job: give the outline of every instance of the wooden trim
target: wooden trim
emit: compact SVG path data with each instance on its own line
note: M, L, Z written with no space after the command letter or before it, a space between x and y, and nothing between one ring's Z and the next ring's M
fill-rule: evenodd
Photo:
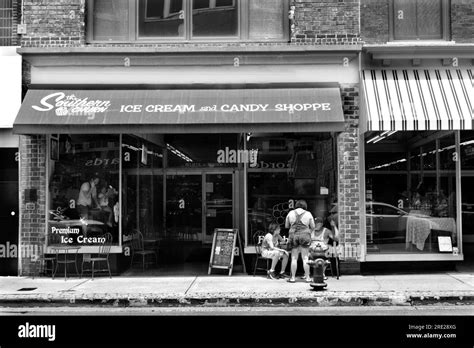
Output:
M395 25L395 0L389 0L389 16L388 20L389 26L389 41L401 42L414 41L414 42L432 40L448 41L450 38L450 0L441 0L441 31L442 29L441 39L437 38L427 37L419 37L415 32L412 39L395 39L394 27ZM416 19L416 25L418 22L416 17ZM418 1L414 0L412 1Z
M142 43L168 43L173 42L186 43L190 42L195 43L208 43L209 41L216 42L276 42L281 43L288 42L290 38L289 27L289 21L287 16L287 12L289 8L289 0L283 0L285 10L282 17L283 32L283 36L277 39L267 40L262 39L256 40L250 40L249 35L250 30L249 13L250 9L248 0L240 0L238 11L238 32L236 36L213 36L209 37L197 36L193 37L192 32L192 0L183 0L184 4L185 17L184 22L184 35L180 37L167 38L165 37L140 37L139 32L139 22L138 18L139 12L139 0L133 0L129 1L129 12L128 19L129 25L128 40L107 41L101 40L94 40L93 14L94 10L94 0L87 0L87 25L86 42L90 44L131 44L139 42Z

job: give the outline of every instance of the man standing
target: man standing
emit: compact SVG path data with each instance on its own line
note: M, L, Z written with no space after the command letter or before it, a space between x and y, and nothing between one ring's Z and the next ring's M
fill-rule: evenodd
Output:
M287 281L294 283L296 274L298 257L300 253L302 257L306 283L307 282L311 282L310 271L309 265L307 264L308 260L309 248L311 241L311 232L315 229L314 219L311 213L307 209L307 203L303 200L298 200L295 205L295 209L289 212L286 218L285 227L289 229L289 239L288 244L291 249L291 278Z
M84 182L81 186L79 194L77 201L77 208L79 215L83 218L87 219L89 214L89 209L96 207L100 207L97 198L97 190L96 188L100 180L98 176L94 175L88 182Z

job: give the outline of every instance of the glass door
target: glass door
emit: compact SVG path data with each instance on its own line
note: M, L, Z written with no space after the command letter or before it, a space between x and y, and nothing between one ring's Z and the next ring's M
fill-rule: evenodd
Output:
M196 241L200 239L201 234L203 230L202 225L202 174L178 174L172 175L167 174L166 181L166 230L168 238L178 240Z
M213 234L215 228L233 228L233 196L234 186L232 173L224 173L220 174L212 173L206 173L204 177L205 204L203 221L205 226L204 230L203 241L205 243L212 243Z

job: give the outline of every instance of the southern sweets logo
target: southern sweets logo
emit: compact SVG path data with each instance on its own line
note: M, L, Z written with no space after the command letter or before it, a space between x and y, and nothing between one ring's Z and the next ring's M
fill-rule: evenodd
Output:
M84 98L79 98L72 94L68 95L61 92L53 93L42 98L40 102L41 106L34 105L31 107L35 110L44 112L53 110L54 108L57 116L87 116L92 119L96 113L104 113L111 105L111 101L95 100L90 100L88 97Z

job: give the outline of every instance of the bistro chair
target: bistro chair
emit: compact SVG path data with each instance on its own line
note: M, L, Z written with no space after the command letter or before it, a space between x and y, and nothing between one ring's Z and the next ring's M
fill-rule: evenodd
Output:
M85 270L91 271L91 278L94 279L94 272L103 272L108 271L110 279L111 277L111 273L109 260L109 256L112 244L113 238L110 233L107 233L102 236L105 238L105 242L99 246L99 253L93 256L90 254L84 254L82 263L81 272L81 278L84 271L84 264L87 263L91 264L91 268ZM107 266L107 268L98 269L94 268L96 263L105 263Z
M33 279L41 274L42 275L46 275L46 272L49 271L51 272L51 276L53 276L56 264L57 259L56 258L56 252L50 253L46 253L46 248L46 247L58 242L56 238L51 233L47 233L46 237L47 241L47 246L43 248L45 252L41 255L37 257L34 264L35 266L35 270L33 274Z
M265 234L263 231L259 230L254 233L253 237L254 247L255 245L256 258L254 268L253 276L255 276L257 269L259 270L263 270L268 273L270 259L263 257L261 253L261 245ZM262 261L263 259L266 263L266 268L260 267L258 265L259 261Z
M144 244L143 238L143 234L138 230L134 229L132 233L131 248L132 255L131 256L131 262L130 267L133 267L134 261L137 255L141 260L143 271L145 270L145 265L154 263L146 260L148 256L148 260L150 255L154 256L155 262L157 266L158 262L156 250L145 249Z

